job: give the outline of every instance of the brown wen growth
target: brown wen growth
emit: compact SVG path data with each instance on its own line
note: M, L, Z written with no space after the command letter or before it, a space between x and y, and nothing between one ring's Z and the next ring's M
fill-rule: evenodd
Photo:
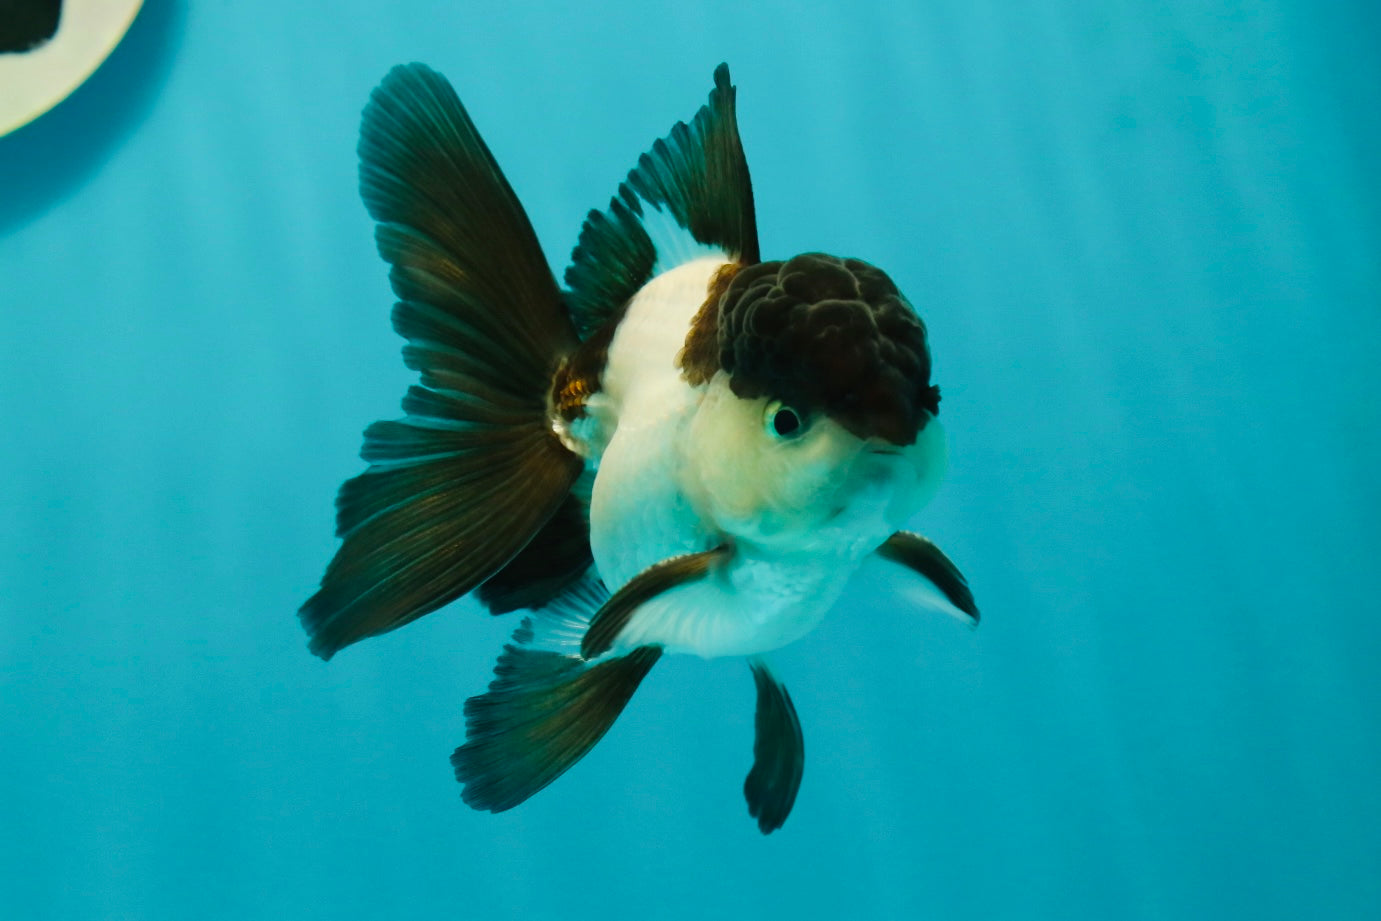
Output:
M677 358L677 363L689 383L694 387L707 383L720 368L718 336L719 316L721 302L733 279L745 266L739 262L730 262L720 267L709 281L706 299L693 319L683 347Z

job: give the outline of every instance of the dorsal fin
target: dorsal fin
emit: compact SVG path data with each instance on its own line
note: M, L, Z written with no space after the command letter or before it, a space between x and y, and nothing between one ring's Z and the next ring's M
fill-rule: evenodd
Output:
M565 275L571 315L582 339L614 317L627 301L656 274L712 251L727 259L751 265L760 259L750 178L736 123L735 92L726 63L715 69L715 88L689 125L679 122L641 158L604 212L590 211Z

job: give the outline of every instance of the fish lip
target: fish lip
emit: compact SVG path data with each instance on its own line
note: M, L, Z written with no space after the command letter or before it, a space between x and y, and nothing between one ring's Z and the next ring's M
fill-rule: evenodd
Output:
M890 456L901 456L903 453L902 449L894 447L872 447L868 449L868 453L875 455Z

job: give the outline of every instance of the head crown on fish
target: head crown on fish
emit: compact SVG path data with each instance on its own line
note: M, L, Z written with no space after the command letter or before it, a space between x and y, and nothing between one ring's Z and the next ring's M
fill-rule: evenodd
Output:
M733 392L742 398L771 397L805 412L826 412L859 438L881 437L897 445L910 445L926 422L938 413L939 389L930 383L931 364L925 326L885 272L861 260L808 252L785 261L762 262L736 270L692 327L681 361L691 384L707 383L717 369L728 371Z

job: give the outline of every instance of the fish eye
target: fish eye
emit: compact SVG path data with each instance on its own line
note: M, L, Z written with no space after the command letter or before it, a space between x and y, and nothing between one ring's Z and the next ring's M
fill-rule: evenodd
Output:
M773 401L767 404L764 414L764 425L770 436L780 439L791 439L799 435L805 430L807 422L805 413L784 404L779 401Z

